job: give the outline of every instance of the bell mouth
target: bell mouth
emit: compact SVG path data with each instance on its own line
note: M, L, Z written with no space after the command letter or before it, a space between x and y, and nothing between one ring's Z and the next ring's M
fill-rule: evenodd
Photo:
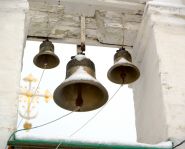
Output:
M60 61L57 55L52 52L49 51L47 52L40 53L35 56L33 61L36 66L43 69L50 69L56 67L60 62Z
M107 74L107 76L109 79L111 81L117 84L129 84L135 81L139 78L140 74L140 73L137 67L132 64L128 63L123 63L125 64L116 64L112 66L109 70Z
M70 80L72 81L64 82L59 86L58 86L54 92L54 100L57 105L67 110L73 111L76 110L77 106L76 103L78 96L79 86L81 89L81 97L83 101L83 103L80 107L80 110L75 112L82 112L89 111L97 109L102 106L107 102L108 98L108 93L104 86L102 85L98 82L86 80Z

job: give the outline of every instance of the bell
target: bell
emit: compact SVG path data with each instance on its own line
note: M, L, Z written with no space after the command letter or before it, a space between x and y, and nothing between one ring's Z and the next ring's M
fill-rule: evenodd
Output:
M82 54L78 54L69 61L66 68L66 80L59 85L55 90L54 93L54 97L53 97L56 104L61 107L68 110L73 111L79 107L79 111L90 111L98 108L102 106L107 102L108 98L108 93L105 87L96 80L95 73L95 68L94 63L83 55Z
M135 81L139 78L140 74L139 70L136 66L132 64L132 61L130 53L123 48L120 48L114 56L114 64L109 70L107 74L109 80L117 84L127 84L131 83Z
M46 39L40 46L40 48L39 53L35 56L33 61L36 66L43 69L50 69L56 67L59 63L60 62L58 57L54 52L54 46L51 41L50 41Z

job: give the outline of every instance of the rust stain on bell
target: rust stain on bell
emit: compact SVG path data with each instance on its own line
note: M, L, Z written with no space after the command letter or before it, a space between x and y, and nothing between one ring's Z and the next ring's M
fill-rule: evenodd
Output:
M81 112L94 110L102 106L107 102L108 98L108 93L106 89L100 82L96 80L94 63L89 59L84 56L84 55L79 54L73 58L68 62L66 70L66 80L65 80L55 89L54 94L54 100L57 105L65 109L72 111L79 107Z

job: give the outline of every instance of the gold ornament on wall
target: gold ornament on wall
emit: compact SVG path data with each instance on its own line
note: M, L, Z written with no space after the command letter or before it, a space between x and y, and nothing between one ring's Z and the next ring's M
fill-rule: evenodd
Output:
M32 128L32 124L31 124L30 120L36 118L38 114L38 105L40 97L44 98L45 102L47 103L51 100L52 96L48 89L42 94L39 93L38 89L33 87L33 83L36 83L37 81L37 79L31 74L30 74L24 78L23 77L23 81L27 84L25 87L21 87L19 95L19 114L21 118L25 119L25 123L23 125L24 128L27 129L28 129Z

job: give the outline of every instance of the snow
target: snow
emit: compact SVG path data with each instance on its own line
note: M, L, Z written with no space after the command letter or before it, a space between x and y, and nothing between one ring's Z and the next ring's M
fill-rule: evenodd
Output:
M80 67L76 70L76 72L72 74L69 78L68 78L63 82L68 82L74 80L90 80L96 82L98 82L96 79L86 72L82 66L78 66Z
M80 61L86 58L86 56L81 54L79 54L75 56L75 59L79 61Z
M132 63L130 62L124 58L122 58L115 63L115 64L128 63Z
M35 137L27 135L23 136L25 135L20 136L18 135L19 136L15 138L18 140L29 140L46 141L50 142L55 141L55 142L57 141L61 142L59 141L70 142L68 143L73 142L83 143L100 144L113 145L113 146L115 145L128 146L145 147L150 148L157 147L155 148L165 149L170 148L172 147L172 143L171 141L163 142L162 142L158 144L150 144L130 142L120 142L122 141L118 142L104 141L93 141L86 139L75 139L71 138L67 139L51 138L50 139L47 137L43 138L45 137L39 138L41 137Z

